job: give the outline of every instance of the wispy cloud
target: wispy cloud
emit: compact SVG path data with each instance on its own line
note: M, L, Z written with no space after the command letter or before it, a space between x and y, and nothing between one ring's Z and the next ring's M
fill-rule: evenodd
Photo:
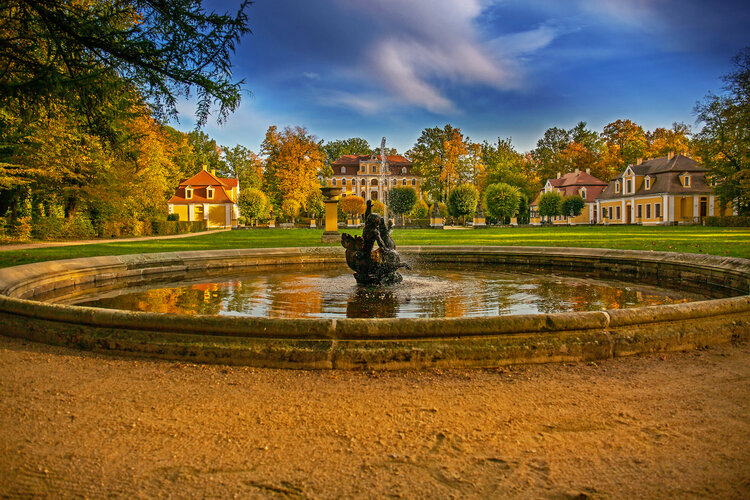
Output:
M323 94L318 98L318 102L324 105L337 107L355 111L362 114L370 115L375 114L381 109L385 102L391 103L392 100L380 95L369 94L365 95L359 95L348 92L338 91L332 91Z
M312 80L320 80L321 77L319 73L313 72L303 72L302 75L306 78Z
M368 46L366 59L368 66L362 69L369 78L375 78L394 96L409 104L440 114L456 113L459 109L450 94L454 85L482 85L501 90L519 89L523 81L522 56L538 50L549 44L559 33L554 27L545 26L493 40L481 38L477 21L485 8L494 3L492 0L415 0L408 2L397 0L367 0L347 7L361 10L380 28Z

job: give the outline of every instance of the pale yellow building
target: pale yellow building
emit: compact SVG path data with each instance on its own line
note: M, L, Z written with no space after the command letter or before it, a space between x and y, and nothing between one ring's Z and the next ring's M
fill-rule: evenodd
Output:
M239 209L237 203L239 195L239 184L237 179L220 178L216 176L214 171L209 172L205 168L189 179L180 182L168 204L169 213L179 214L179 221L204 221L209 228L216 228L236 226L239 215Z
M327 179L329 186L342 188L342 197L351 196L360 196L366 200L387 200L388 190L394 187L413 187L419 195L422 181L421 177L413 172L413 162L400 155L387 155L385 172L381 172L381 155L372 155L344 155L332 163L333 176ZM386 182L380 186L382 177Z
M574 217L562 216L554 216L550 222L554 224L569 224L573 225L582 224L592 224L597 222L596 199L607 185L607 183L591 175L589 168L584 172L577 169L573 172L559 175L556 179L548 179L537 197L530 205L530 224L537 225L542 224L542 219L539 214L538 208L540 196L547 192L558 191L563 197L578 195L584 200L585 205L580 214Z
M624 172L611 180L598 199L596 209L599 215L599 222L606 224L685 224L700 223L706 216L721 215L719 200L714 194L705 177L706 169L688 156L671 154L665 157L652 159L628 166ZM731 208L727 208L723 215L731 215Z

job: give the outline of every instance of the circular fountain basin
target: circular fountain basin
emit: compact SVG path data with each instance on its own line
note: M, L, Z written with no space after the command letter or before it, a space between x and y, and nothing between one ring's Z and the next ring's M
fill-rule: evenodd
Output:
M62 345L175 359L275 367L388 369L434 367L484 367L515 363L594 360L646 352L695 348L750 336L750 260L687 254L589 249L517 247L402 247L398 251L416 270L404 272L405 282L391 287L362 287L355 284L340 248L258 249L188 252L102 257L38 263L0 270L0 317L4 334Z

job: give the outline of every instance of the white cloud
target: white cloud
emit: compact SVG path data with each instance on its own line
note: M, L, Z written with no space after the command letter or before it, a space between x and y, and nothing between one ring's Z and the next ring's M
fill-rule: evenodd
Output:
M374 95L358 95L346 92L335 91L325 94L317 99L321 104L353 110L366 115L376 114L381 108L386 98Z
M313 72L302 72L303 76L309 79L314 80L320 80L321 76L319 73Z
M521 88L523 80L521 56L534 52L549 44L558 34L554 28L547 26L493 40L482 40L476 22L485 8L494 2L490 0L414 0L407 2L400 0L370 0L357 3L356 8L362 11L379 26L383 26L382 34L375 37L370 45L366 59L368 66L362 69L370 78L374 77L396 97L407 103L438 113L456 113L457 108L450 96L450 84L479 84L502 90Z

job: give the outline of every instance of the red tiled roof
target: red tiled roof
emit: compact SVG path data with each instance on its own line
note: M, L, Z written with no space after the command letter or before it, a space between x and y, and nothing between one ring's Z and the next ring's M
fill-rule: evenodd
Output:
M236 179L221 178L206 170L202 170L189 179L180 182L180 186L223 186L231 188L238 185L238 180Z
M368 161L372 159L372 155L344 155L333 162L333 165L343 165L358 164L363 161ZM411 161L401 155L387 155L386 159L389 164L411 164ZM380 161L381 157L380 155L375 155L375 160Z
M168 203L173 204L191 204L198 203L221 204L234 204L234 203L229 196L224 186L214 185L214 197L210 199L207 196L207 187L197 186L199 187L194 187L192 198L189 199L185 198L185 186L181 185L176 190L175 194L169 199Z
M563 196L579 195L580 188L585 187L586 191L585 202L594 202L606 187L607 183L583 171L577 172L570 172L558 178L546 180ZM543 192L543 190L530 205L531 206L537 206L540 197Z

